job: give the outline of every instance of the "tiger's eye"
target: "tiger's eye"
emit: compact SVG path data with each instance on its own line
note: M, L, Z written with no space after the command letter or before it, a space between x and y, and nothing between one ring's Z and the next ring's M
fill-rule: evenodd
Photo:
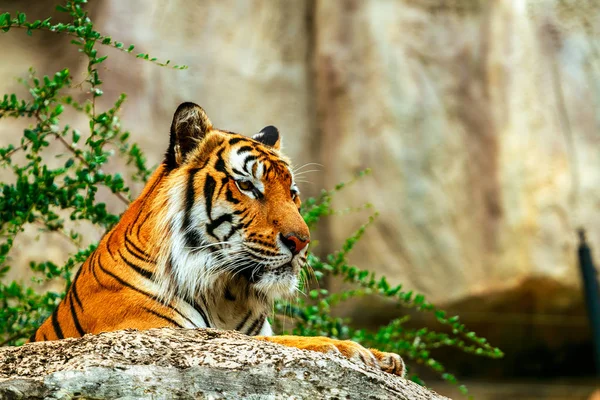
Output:
M247 191L251 190L253 187L252 183L249 181L238 181L237 183L239 188L242 190Z

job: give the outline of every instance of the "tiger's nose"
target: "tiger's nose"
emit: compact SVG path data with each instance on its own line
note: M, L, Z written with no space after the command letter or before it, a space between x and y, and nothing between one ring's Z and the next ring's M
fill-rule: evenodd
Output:
M310 241L310 239L296 236L296 234L293 233L285 235L280 234L281 240L287 248L289 248L293 255L297 255L300 251L306 247Z

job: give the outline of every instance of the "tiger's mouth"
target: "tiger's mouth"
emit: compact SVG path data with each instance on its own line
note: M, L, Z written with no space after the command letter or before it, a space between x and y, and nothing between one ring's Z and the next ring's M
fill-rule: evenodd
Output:
M294 296L297 290L299 279L299 263L295 263L291 261L276 267L261 266L253 269L248 268L243 274L249 284L256 292L261 293L264 298L271 300L290 298Z
M272 279L277 279L278 277L285 278L289 277L291 275L297 276L299 271L296 271L291 261L277 267L260 266L256 263L254 267L248 267L243 270L243 274L250 284L255 284L268 275Z

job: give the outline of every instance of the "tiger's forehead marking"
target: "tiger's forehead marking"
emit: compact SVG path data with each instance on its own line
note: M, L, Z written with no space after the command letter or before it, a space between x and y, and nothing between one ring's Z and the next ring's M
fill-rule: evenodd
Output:
M269 180L277 178L287 181L292 185L293 181L293 176L289 164L273 151L265 147L264 145L249 138L234 137L228 141L232 147L229 153L229 162L232 172L243 175L249 178L260 180L264 179Z

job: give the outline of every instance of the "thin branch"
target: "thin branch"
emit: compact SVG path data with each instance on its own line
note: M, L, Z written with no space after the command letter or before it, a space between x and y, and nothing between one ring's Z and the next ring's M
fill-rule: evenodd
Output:
M13 149L4 155L4 159L10 158L13 154L20 150L21 150L26 146L32 142L29 140L26 141L26 142L19 146Z
M76 151L61 135L55 132L51 132L77 159L85 165L89 167L89 163L79 154ZM130 202L123 194L118 192L114 192L114 193L118 199L119 198L125 205L129 205L131 203Z
M123 46L118 47L115 42L107 43L103 43L103 40L107 38L104 36L100 36L94 40L96 40L101 44L105 46L113 48L120 51L128 54L133 55L137 58L143 59L146 61L151 62L159 66L182 70L187 69L187 65L170 65L170 61L165 62L161 62L157 60L143 57L139 57L132 52L133 51ZM20 25L2 25L0 29L10 29L15 28L35 30L41 30L53 33L59 34L63 34L77 38L82 40L82 37L75 33L63 30L52 29L52 27L45 27L41 26L34 28L30 28L26 26Z
M24 330L20 331L4 340L5 341L0 342L0 347L2 347L6 345L14 340L27 337L30 333L33 333L33 330L29 329L28 330Z
M52 229L50 228L40 220L36 220L35 223L39 225L42 229L43 228L47 229L47 232L53 233L51 232L57 233L64 237L66 239L76 247L79 247L79 244L70 236L62 229Z

